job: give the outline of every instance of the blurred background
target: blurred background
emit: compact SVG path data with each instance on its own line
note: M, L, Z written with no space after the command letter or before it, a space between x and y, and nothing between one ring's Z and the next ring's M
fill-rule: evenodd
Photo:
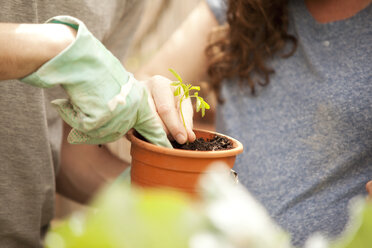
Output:
M137 31L127 57L123 62L127 70L134 72L151 58L182 22L193 9L201 0L189 0L185 1L173 0L153 0L147 1L142 20ZM84 206L67 199L57 194L56 199L56 210L55 221L67 216L73 211L84 208ZM125 161L130 162L130 143L124 138L116 142L107 144L107 146L111 152L120 158ZM194 119L194 127L203 129L214 130L214 113L208 110L203 118L195 114ZM201 86L201 94L211 106L215 106L215 98L213 93L208 90L208 83L202 82L198 84Z

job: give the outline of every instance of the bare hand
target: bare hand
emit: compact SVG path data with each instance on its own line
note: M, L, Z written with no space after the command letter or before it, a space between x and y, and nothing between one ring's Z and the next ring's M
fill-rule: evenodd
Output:
M179 108L179 96L174 96L174 86L171 86L172 81L167 78L162 76L156 75L146 80L142 81L146 86L149 92L149 101L150 105L153 109L163 126L163 127L167 134L174 138L178 143L182 144L188 141L194 141L196 137L192 130L193 126L193 111L192 104L190 98L183 101L182 105L182 109L185 121L187 131L185 130L180 113Z

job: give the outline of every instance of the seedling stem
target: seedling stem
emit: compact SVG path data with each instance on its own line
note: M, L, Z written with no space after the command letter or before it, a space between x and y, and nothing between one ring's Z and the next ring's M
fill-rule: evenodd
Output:
M186 125L182 109L182 101L190 97L196 98L196 112L198 112L201 110L202 117L204 117L205 113L205 109L210 109L209 105L203 98L198 95L198 92L194 92L191 96L190 93L191 90L200 91L200 87L198 86L193 86L190 84L184 84L181 77L180 76L176 71L170 68L169 70L178 80L179 81L175 81L170 84L176 87L176 88L174 92L174 96L176 96L180 95L179 106L183 125L186 131L187 131Z

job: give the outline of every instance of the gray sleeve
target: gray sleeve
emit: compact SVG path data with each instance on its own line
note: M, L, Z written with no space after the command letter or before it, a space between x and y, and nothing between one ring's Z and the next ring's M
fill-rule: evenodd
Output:
M226 21L227 4L227 0L206 0L206 2L209 7L215 16L219 24L224 24Z

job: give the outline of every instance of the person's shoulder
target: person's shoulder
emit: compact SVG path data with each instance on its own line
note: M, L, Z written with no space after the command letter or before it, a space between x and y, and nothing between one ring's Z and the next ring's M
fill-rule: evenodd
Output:
M227 6L228 5L227 0L205 0L207 4L216 18L219 23L222 24L226 22L226 18Z

